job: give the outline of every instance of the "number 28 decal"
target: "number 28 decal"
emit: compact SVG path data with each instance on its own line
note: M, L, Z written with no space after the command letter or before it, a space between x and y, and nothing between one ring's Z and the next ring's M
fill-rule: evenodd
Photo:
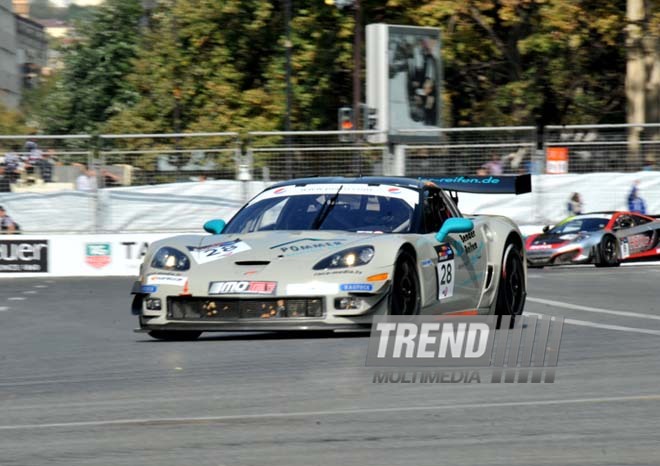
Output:
M449 261L444 261L437 264L438 290L438 301L453 296L454 282L454 260L447 260Z

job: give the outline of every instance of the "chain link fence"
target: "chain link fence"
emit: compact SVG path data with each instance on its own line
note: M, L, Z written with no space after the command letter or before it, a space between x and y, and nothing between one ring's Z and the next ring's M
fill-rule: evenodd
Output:
M649 210L660 209L660 187L651 175L660 161L660 124L648 125L549 126L539 135L536 127L458 128L413 132L422 140L397 145L382 143L383 133L371 131L330 131L221 133L149 134L46 136L0 136L0 179L9 179L10 192L0 192L0 201L26 232L79 232L180 231L199 226L201 219L215 217L228 218L248 199L272 182L298 177L375 175L416 177L446 175L535 174L534 195L526 202L533 212L528 221L552 222L561 218L569 198L576 192L582 194L585 211L594 210L594 206L607 205L608 209L623 209L632 184L639 178L639 192L650 199ZM598 175L616 171L622 175ZM603 189L594 188L602 180Z
M511 174L535 172L539 169L532 164L540 162L535 159L537 143L537 128L527 127L477 128L461 128L415 131L415 135L424 135L429 142L405 145L401 147L405 152L405 176L426 176L430 173L453 175L464 175Z
M371 175L384 175L387 171L386 166L389 154L387 145L369 142L380 133L372 131L300 131L296 132L251 132L247 134L245 163L251 170L252 179L270 181L306 177L342 175L346 176Z
M551 157L563 158L566 164L564 167L556 167L559 173L630 172L645 170L655 170L660 162L660 124L634 125L622 124L618 125L591 125L549 126L545 127L543 137L545 153Z

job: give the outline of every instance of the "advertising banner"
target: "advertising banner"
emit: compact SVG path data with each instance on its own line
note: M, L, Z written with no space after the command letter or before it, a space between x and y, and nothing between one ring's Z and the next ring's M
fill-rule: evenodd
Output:
M144 234L78 235L53 235L43 236L21 235L10 235L0 236L0 277L24 277L45 275L56 276L136 276L150 243L163 238L174 236L170 233L150 233Z

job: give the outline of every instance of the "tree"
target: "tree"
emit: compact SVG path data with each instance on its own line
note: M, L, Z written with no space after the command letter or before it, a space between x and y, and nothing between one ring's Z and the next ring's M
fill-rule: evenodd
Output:
M0 104L0 134L9 135L27 134L28 129L25 123L23 115L19 112L15 110L11 110L1 103Z
M132 103L136 96L132 86L124 79L132 70L131 62L137 50L139 34L139 25L143 12L139 0L108 0L88 19L78 23L73 42L62 50L64 67L50 84L51 91L40 104L37 119L44 132L53 133L74 133L91 132L97 130L100 124L118 113Z

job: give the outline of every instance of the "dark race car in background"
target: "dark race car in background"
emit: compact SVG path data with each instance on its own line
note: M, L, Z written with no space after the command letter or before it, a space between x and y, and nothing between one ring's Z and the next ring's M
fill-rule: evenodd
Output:
M535 267L569 264L594 264L598 267L618 266L623 261L653 260L660 257L660 221L653 217L624 211L600 212L579 215L568 218L551 228L545 227L543 233L527 236L525 247L527 254L528 266Z

